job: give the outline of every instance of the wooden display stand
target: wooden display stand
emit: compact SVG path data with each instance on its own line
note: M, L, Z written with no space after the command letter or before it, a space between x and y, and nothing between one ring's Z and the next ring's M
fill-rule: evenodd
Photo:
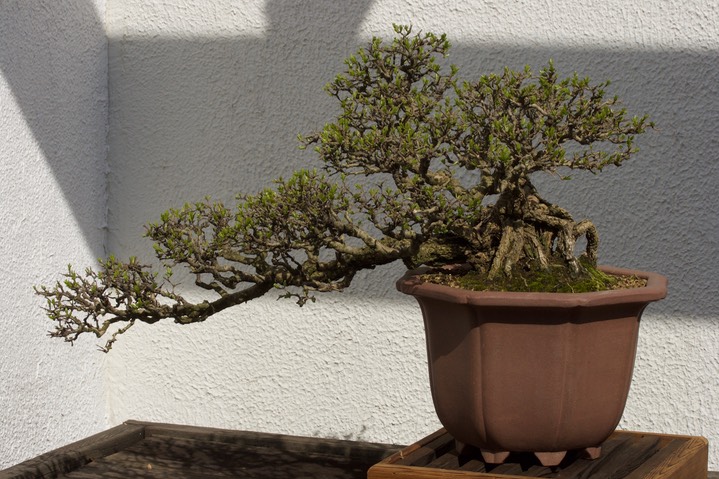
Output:
M443 429L379 462L368 470L368 479L516 479L530 477L574 479L586 478L629 479L707 479L708 441L701 437L683 436L617 431L603 444L600 458L592 460L581 457L576 453L569 453L562 463L555 467L542 467L532 454L512 454L504 464L496 465L484 464L479 454L461 458L456 451L453 437Z
M369 467L399 449L395 446L342 440L292 436L257 432L228 430L202 427L129 421L121 425L0 471L0 479L51 479L163 478L172 479L224 478L271 479L286 478L365 479Z

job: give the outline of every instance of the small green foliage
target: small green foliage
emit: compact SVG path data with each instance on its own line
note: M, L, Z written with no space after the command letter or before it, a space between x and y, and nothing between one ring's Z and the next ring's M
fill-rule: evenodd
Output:
M612 280L596 270L598 239L596 228L589 220L575 221L566 210L543 199L531 181L536 172L548 172L569 180L568 170L584 170L597 173L610 166L619 166L636 154L635 137L654 125L644 116L630 116L616 97L608 96L609 81L595 84L576 73L561 79L552 61L535 73L529 66L517 71L508 68L473 79L459 79L459 68L445 63L450 44L445 35L412 31L411 27L397 25L391 42L376 38L345 61L345 70L325 87L341 108L338 117L316 133L299 137L302 149L312 146L322 164L322 170L301 170L254 195L238 195L238 207L231 209L209 198L161 213L159 222L147 225L147 236L154 241L154 252L166 271L161 278L135 258L123 263L112 256L81 276L70 269L54 287L36 289L47 301L48 316L57 324L52 335L72 341L85 332L101 337L117 325L105 348L137 321L150 323L169 317L182 324L202 321L224 309L279 289L281 298L293 298L301 305L314 300L317 292L339 291L349 286L358 271L401 260L409 267L468 263L474 271L468 280L499 288L562 291L584 291L611 287ZM212 298L194 303L175 293L171 277L177 268L184 268ZM579 257L574 249L582 237L587 243Z

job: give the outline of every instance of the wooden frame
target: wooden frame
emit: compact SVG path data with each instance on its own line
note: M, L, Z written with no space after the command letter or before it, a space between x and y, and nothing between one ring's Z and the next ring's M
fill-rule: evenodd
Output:
M315 477L344 479L365 478L368 468L397 450L400 446L331 439L290 436L286 435L133 421L129 421L121 425L29 460L0 472L0 479L59 478L121 478L164 477L176 479L209 475L213 477Z
M596 477L619 479L707 479L708 441L701 437L683 436L620 431L616 431L602 446L602 456L597 460L584 459L575 454L569 456L557 467L542 467L531 454L520 454L512 456L505 464L494 466L485 464L480 457L459 457L454 444L454 439L442 428L435 433L381 461L369 470L367 479L520 479L530 477L563 478L567 479Z

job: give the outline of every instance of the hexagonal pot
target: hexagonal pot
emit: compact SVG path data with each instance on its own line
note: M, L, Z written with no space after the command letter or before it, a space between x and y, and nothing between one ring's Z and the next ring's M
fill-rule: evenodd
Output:
M468 445L478 447L487 462L502 463L510 452L533 452L544 465L558 465L568 450L584 449L591 457L598 457L601 445L615 429L622 416L631 382L641 315L648 303L666 297L667 279L659 274L615 268L601 267L607 273L636 275L647 279L646 287L586 293L475 292L424 282L418 276L427 270L411 270L397 282L397 289L418 299L424 317L431 389L436 412L443 426L455 437L460 451Z

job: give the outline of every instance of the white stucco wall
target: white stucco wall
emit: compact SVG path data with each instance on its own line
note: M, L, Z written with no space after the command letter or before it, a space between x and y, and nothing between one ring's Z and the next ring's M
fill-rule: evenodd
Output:
M107 104L107 47L103 26L104 0L72 0L57 2L17 0L0 3L0 469L106 428L102 367L105 359L95 351L94 341L84 341L72 348L46 336L51 324L41 311L42 300L33 294L33 285L50 284L69 262L90 266L103 251L104 242Z
M654 2L610 0L597 4L567 0L549 2L472 0L453 2L369 0L348 2L325 0L308 2L205 0L110 0L107 7L110 60L110 112L109 251L124 257L134 253L149 260L150 242L141 238L144 223L155 220L163 210L208 195L230 202L237 191L256 191L301 166L316 166L311 154L296 151L296 133L316 130L337 111L321 87L342 69L342 59L376 34L390 35L392 22L414 23L417 28L448 32L455 46L451 58L467 76L528 63L539 69L552 57L561 73L581 72L599 81L608 78L633 111L650 113L659 128L642 139L636 161L596 177L580 176L570 182L542 180L543 191L579 217L591 216L602 233L602 262L662 272L670 278L670 298L649 307L643 323L635 379L622 426L637 430L703 435L711 439L711 468L719 468L719 300L717 296L719 209L716 123L719 118L719 7L712 2L677 0ZM124 336L107 358L108 410L112 424L129 418L401 443L409 443L438 428L428 391L423 333L417 306L393 291L392 281L402 270L395 265L366 273L350 290L301 309L270 297L229 311L200 325L136 327Z

